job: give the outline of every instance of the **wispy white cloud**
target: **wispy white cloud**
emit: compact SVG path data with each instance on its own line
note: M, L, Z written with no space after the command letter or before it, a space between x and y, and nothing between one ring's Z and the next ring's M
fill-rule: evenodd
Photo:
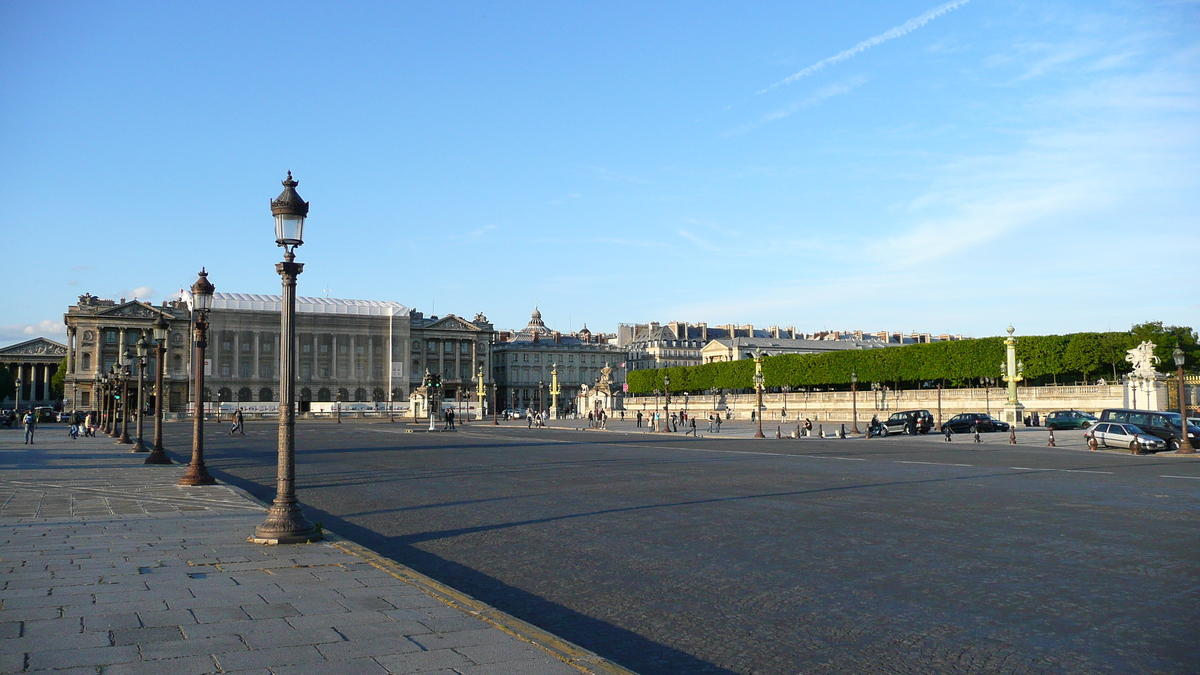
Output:
M882 33L862 41L852 47L813 64L755 93L762 94L812 75L831 65L844 61L870 48L907 34L925 25L936 18L967 3L971 0L953 0L920 15Z
M848 93L866 82L868 78L857 76L847 80L822 87L808 97L794 102L785 107L763 114L757 121L740 126L723 133L721 137L729 137L742 134L761 126L781 120L807 108L819 105L832 97Z
M0 326L0 341L18 342L41 336L59 340L65 333L65 325L60 321L45 319L36 324L19 324Z
M146 300L153 297L155 294L154 288L147 286L141 286L124 292L120 294L120 296L128 299Z

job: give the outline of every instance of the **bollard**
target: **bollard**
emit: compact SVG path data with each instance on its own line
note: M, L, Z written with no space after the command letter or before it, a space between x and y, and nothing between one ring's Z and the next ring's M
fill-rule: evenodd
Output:
M801 428L799 424L797 424L795 433L793 437L794 438L798 439L798 438L802 437Z
M818 425L818 438L824 438L823 425Z
M1139 455L1142 454L1141 450L1141 446L1139 437L1135 433L1134 440L1130 446L1131 454Z
M1089 437L1087 444L1090 450L1095 451L1098 449L1098 443L1094 436Z
M1010 444L1016 444L1016 442L1015 429L1010 428L1009 443Z
M1049 436L1048 447L1056 447L1055 442L1054 434L1054 430L1050 428L1049 432Z
M776 438L781 440L782 436L781 431L781 427L777 425L777 434Z
M845 426L843 422L841 425L839 438L846 438L846 435Z

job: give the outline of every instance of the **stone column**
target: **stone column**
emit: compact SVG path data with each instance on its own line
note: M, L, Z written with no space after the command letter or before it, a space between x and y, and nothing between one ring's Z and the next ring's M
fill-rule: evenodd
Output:
M261 377L260 363L261 345L261 332L255 331L253 334L253 341L252 348L253 352L252 359L252 378L257 379Z
M331 376L334 382L338 383L338 349L339 345L337 333L333 333L331 336ZM335 385L335 394L334 398L336 399L336 391L337 387Z
M66 361L66 372L63 376L73 375L75 372L75 357L76 335L76 327L68 327L68 337Z
M53 401L51 381L51 366L48 364L43 364L43 400L49 402Z

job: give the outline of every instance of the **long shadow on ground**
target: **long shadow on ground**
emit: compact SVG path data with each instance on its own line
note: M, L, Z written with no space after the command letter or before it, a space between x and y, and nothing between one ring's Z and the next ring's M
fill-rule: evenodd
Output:
M309 505L305 505L306 516L311 520L320 521L330 530L483 602L643 675L678 675L682 673L705 675L738 675L733 671L720 667L668 646L655 642L635 633L570 609L499 581L485 574L419 549L407 543L414 537L399 538L386 536ZM275 484L263 485L210 467L209 471L219 480L238 487L268 504L275 498Z

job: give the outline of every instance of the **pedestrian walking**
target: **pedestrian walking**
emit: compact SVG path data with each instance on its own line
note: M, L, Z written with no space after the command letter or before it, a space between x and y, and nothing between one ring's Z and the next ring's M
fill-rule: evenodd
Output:
M231 422L230 435L237 433L241 435L245 435L243 426L244 420L242 409L240 407L236 409L231 418Z
M71 414L69 420L69 435L73 440L77 440L79 433L79 429L81 425L81 414L77 411L72 413Z
M527 415L527 427L532 429L533 425L533 412L528 410Z
M708 415L708 430L707 428L708 433L712 433L714 430L714 413L710 412Z
M24 415L23 420L25 431L25 444L34 444L34 438L37 426L37 415L31 410Z
M721 430L722 420L719 414L715 418L716 427L715 432L719 434Z
M685 436L689 433L695 437L697 436L697 426L694 417L689 420L689 429Z

